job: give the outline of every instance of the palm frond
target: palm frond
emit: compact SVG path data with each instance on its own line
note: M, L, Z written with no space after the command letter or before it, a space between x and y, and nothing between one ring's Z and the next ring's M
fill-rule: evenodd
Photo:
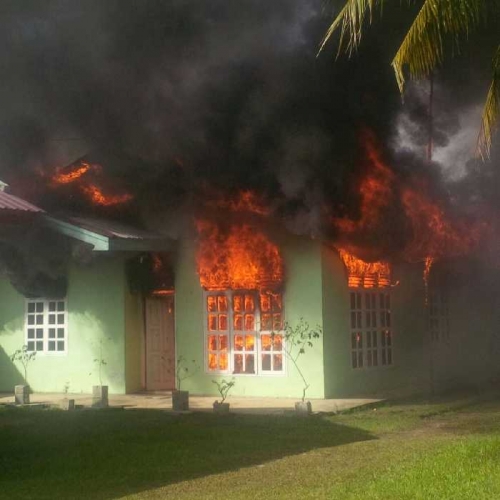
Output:
M425 1L405 37L393 60L392 64L400 91L404 91L405 77L404 72L407 66L410 78L417 79L428 76L437 65L443 61L444 40L450 37L457 47L462 36L467 36L480 22L486 18L488 0L425 0Z
M320 44L318 54L322 51L327 43L335 32L340 29L339 54L346 45L346 52L351 54L353 50L357 48L361 40L362 30L367 15L371 23L373 12L379 6L381 9L385 0L348 0L328 29L323 39Z
M492 138L495 129L500 116L500 44L493 60L493 75L491 83L483 110L481 127L478 139L476 153L484 160L489 158Z

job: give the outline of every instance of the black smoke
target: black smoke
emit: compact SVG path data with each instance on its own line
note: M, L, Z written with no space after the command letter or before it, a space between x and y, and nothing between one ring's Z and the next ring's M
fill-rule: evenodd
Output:
M414 151L390 151L390 140L403 107L389 63L418 5L411 9L390 8L367 32L357 55L336 59L335 40L318 59L317 47L337 8L325 8L322 0L150 1L127 0L43 1L2 1L0 21L0 64L3 73L0 88L0 178L24 189L48 210L82 207L72 197L57 197L27 189L40 174L85 155L104 165L108 176L134 192L136 197L131 212L147 215L175 213L185 204L194 202L209 188L231 193L239 189L254 189L271 200L282 199L281 209L295 231L314 233L320 230L322 206L333 206L338 215L356 215L356 198L352 196L352 183L360 174L359 129L369 126L379 136L389 162L404 180L407 170L430 170ZM466 68L465 81L459 59L435 75L449 94L444 101L448 107L481 101L487 83L487 60L482 49L491 42L488 34L472 40L462 60ZM440 121L436 131L440 145L460 126L455 110ZM426 109L408 102L408 111L425 143ZM440 173L430 174L438 185L443 183ZM455 105L453 95L461 96Z

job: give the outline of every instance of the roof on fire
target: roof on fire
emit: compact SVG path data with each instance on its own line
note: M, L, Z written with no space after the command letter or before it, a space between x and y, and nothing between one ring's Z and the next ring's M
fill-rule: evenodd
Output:
M93 246L93 251L156 251L167 250L171 248L172 240L158 233L138 229L113 221L92 218L76 217L55 218L47 215L45 219L49 226L61 233Z

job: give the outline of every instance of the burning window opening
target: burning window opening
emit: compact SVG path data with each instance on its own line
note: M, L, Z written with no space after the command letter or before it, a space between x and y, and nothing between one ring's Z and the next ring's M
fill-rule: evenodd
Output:
M351 348L351 365L352 369L374 368L393 364L392 348L392 336L390 295L389 291L375 290L351 290L350 295L350 326Z
M391 286L391 272L390 265L386 262L379 261L377 262L366 262L360 259L343 249L339 249L339 253L348 273L348 284L349 288L386 288Z
M277 289L282 285L284 273L282 258L277 246L269 240L264 233L247 224L238 225L234 224L229 226L228 230L224 231L216 224L207 220L201 220L196 221L199 237L197 253L197 265L201 286L207 290L229 290L244 289L248 290Z
M207 372L213 372L254 375L269 373L282 373L284 369L283 358L283 318L282 295L273 291L258 292L249 290L242 290L232 291L228 290L224 292L206 292L206 326L205 330L207 342Z

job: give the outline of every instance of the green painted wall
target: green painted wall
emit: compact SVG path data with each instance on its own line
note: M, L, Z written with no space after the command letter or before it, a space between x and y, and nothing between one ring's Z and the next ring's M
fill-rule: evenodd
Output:
M103 357L107 364L102 369L103 384L107 384L111 393L124 393L126 388L125 375L125 350L124 333L125 329L124 292L126 285L122 256L100 256L89 265L85 266L72 265L69 270L69 285L67 298L68 312L68 351L66 355L48 355L38 354L36 360L31 364L28 374L28 381L35 392L62 392L65 384L69 382L69 391L90 393L93 385L99 384L97 365L93 360L99 357L99 343L102 339ZM11 392L15 384L22 382L18 366L14 366L8 357L25 343L24 328L24 298L15 291L6 279L2 278L0 282L0 362L0 390Z
M184 241L178 252L178 259L176 265L176 343L177 357L182 355L189 359L195 359L202 368L194 377L183 381L183 389L189 390L194 394L216 395L217 391L212 379L230 379L231 375L220 376L205 373L204 356L205 341L204 337L203 294L196 271L195 246ZM289 236L280 236L279 244L284 258L286 276L284 300L285 319L293 325L302 317L312 326L322 325L321 245L311 239ZM302 392L300 379L293 366L288 363L285 375L261 376L235 375L236 385L231 391L233 395L250 396L300 397ZM323 367L323 341L318 339L313 349L309 349L300 361L307 379L311 385L306 396L313 398L323 398L325 393Z

